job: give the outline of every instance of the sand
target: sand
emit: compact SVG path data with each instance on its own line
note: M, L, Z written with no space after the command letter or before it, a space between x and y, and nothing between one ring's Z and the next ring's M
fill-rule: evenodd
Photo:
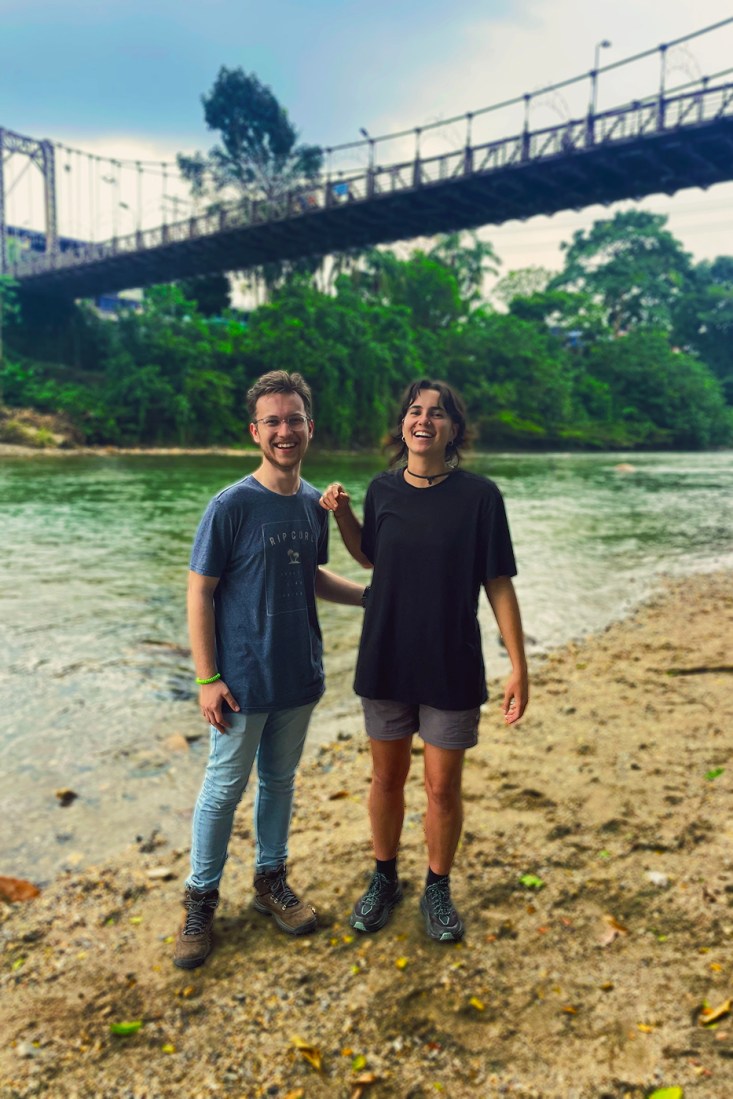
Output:
M2 906L0 918L0 1096L115 1097L277 1096L281 1099L514 1096L523 1099L641 1099L664 1087L679 1087L685 1099L728 1099L733 1093L733 1016L725 1011L733 991L733 827L730 810L733 781L733 588L729 572L672 582L630 618L587 640L556 652L532 668L532 699L523 723L506 730L494 703L483 716L480 746L469 754L465 774L465 828L452 879L454 898L468 928L464 944L444 946L427 940L417 909L424 873L422 760L415 749L400 862L407 895L386 929L370 937L351 932L347 922L351 905L366 883L371 865L366 809L370 759L361 735L338 740L301 770L291 845L290 880L318 909L320 929L304 940L287 937L251 908L252 855L248 804L240 808L216 922L216 949L204 967L186 974L170 963L188 857L183 837L154 837L108 865L64 876L33 900ZM115 1036L109 1026L123 1021L142 1024L133 1034ZM706 1023L705 1008L722 1009L719 1021Z

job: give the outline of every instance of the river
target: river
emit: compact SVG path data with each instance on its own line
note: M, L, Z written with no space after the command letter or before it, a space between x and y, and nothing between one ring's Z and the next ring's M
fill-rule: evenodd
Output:
M4 764L0 779L0 872L46 882L61 870L99 860L158 828L175 847L187 844L190 816L206 755L206 739L195 701L186 635L184 598L189 548L199 517L212 493L255 468L255 454L236 456L46 456L0 459L0 744ZM472 455L468 466L497 480L506 500L519 568L517 584L531 656L602 628L628 611L657 586L662 576L733 566L733 452L712 453ZM361 729L359 707L350 689L361 611L322 604L320 612L326 647L327 692L314 718L308 749ZM318 487L338 478L349 488L358 508L371 476L384 466L382 457L309 454L305 474ZM488 676L503 675L507 666L485 599L481 611ZM330 567L362 580L365 573L346 554L332 525ZM64 808L55 792L72 788L78 799Z

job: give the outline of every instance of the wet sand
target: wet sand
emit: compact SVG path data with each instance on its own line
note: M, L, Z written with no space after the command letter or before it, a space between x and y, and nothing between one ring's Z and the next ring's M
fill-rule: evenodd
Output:
M43 1095L70 1097L271 1096L304 1099L336 1096L558 1099L642 1099L661 1086L683 1088L684 1099L728 1099L733 1091L733 1015L706 1025L705 1007L724 1009L733 992L733 830L730 807L733 772L733 577L725 573L674 581L625 621L535 663L530 707L523 723L507 731L493 703L483 718L480 744L468 757L465 774L465 828L452 879L454 897L467 925L466 943L442 947L426 939L417 908L425 869L420 751L415 749L400 862L406 898L384 931L363 937L348 928L349 907L365 885L371 862L366 813L370 761L361 734L345 735L302 767L292 833L291 880L318 909L320 929L306 940L290 939L251 909L250 794L239 812L216 923L217 947L204 968L185 974L170 963L188 854L163 835L131 848L109 865L64 875L33 900L1 907L0 1097ZM112 1035L110 1023L141 1022L129 1037Z

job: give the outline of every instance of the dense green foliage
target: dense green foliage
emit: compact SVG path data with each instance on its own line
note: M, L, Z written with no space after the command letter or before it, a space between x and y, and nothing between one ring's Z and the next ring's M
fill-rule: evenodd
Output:
M511 273L500 282L501 312L482 299L483 277L499 262L489 245L450 236L404 260L382 249L367 252L352 271L336 276L330 293L317 289L311 277L295 274L245 320L229 309L211 317L212 306L225 303L221 285L164 286L147 290L141 311L103 320L89 304L73 306L20 297L20 310L6 316L0 398L8 405L64 412L88 443L217 445L246 439L245 390L258 375L274 367L301 371L313 387L318 443L342 448L377 446L389 427L400 390L418 375L446 378L463 392L480 447L646 447L703 448L733 443L733 258L695 265L657 215L634 211L595 224L566 247L565 269L554 278L539 269Z

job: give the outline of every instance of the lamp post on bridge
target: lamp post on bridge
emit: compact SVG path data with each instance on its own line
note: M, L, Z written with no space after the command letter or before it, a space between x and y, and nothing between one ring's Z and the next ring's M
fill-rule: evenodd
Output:
M591 73L591 91L588 114L588 135L591 143L594 136L594 120L597 102L597 92L599 61L599 57L601 49L606 49L612 46L611 40L604 39L595 44L594 55L594 64Z
M360 126L359 133L369 142L369 159L367 177L367 196L372 197L374 190L375 145L375 139L371 136L366 128Z

